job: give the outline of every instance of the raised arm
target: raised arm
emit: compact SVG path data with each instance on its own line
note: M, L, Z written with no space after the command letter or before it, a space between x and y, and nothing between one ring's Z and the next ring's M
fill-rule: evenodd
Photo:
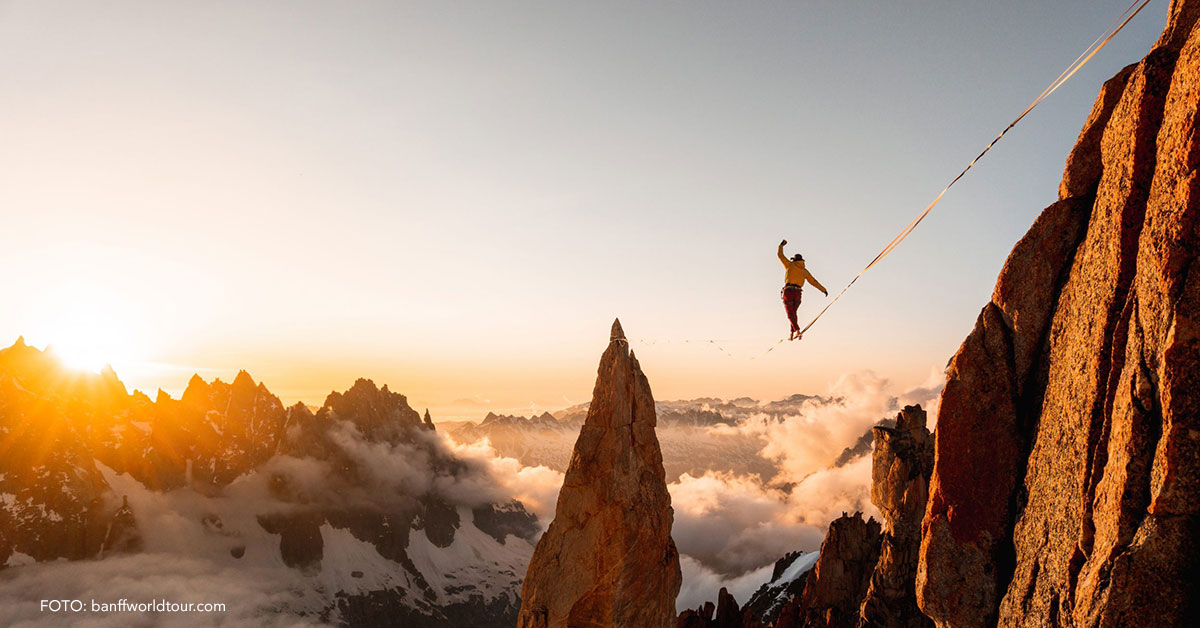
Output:
M823 293L828 295L828 293L824 286L819 283L816 279L809 271L805 270L807 282L811 284Z
M787 240L782 240L778 248L778 256L780 261L785 267L789 266L789 261L784 253L784 247L787 243Z

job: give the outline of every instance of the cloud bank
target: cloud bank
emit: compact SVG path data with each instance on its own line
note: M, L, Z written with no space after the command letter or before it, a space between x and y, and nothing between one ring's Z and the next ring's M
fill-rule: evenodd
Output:
M286 475L290 490L303 493L308 504L391 503L431 492L453 503L470 505L517 499L536 515L544 529L552 520L564 473L543 466L527 467L515 459L498 456L488 443L454 444L439 433L424 433L420 444L369 443L349 422L330 433L331 441L355 467L362 486L342 485L328 461L279 455L217 496L202 496L188 488L164 493L147 490L132 478L103 469L116 494L129 496L148 553L94 561L40 564L0 571L0 607L10 613L7 623L19 626L59 625L65 617L39 611L38 600L50 597L101 601L166 599L178 602L217 602L227 604L226 614L98 614L87 617L88 626L305 625L316 617L297 618L291 611L319 612L328 602L302 575L282 564L277 539L258 526L256 515L272 509L286 510L296 505L278 499L271 477ZM846 511L878 516L869 499L871 461L868 453L836 467L831 464L879 420L892 417L902 404L921 403L934 416L942 374L934 372L926 385L897 392L887 380L866 372L842 376L821 399L808 400L797 413L783 416L756 415L736 425L708 428L762 440L762 455L779 467L769 483L755 475L709 472L696 476L685 474L668 486L676 516L672 533L680 552L684 581L677 603L679 609L699 606L726 586L741 604L770 576L772 563L787 552L818 550L829 522ZM243 558L233 558L230 550L244 548Z
M672 533L680 552L684 583L676 605L680 609L694 607L713 598L723 585L742 603L769 577L773 562L788 552L818 550L830 522L845 512L880 517L870 500L871 454L861 455L838 467L831 464L881 419L893 418L902 406L919 403L929 412L931 427L944 375L935 369L926 383L909 390L896 390L890 382L868 371L841 376L820 398L807 401L796 414L777 416L758 415L733 426L719 425L707 429L761 439L764 444L761 454L778 465L778 473L769 483L754 475L707 472L697 477L685 474L668 486L676 516ZM537 514L544 528L550 522L564 474L545 467L525 467L516 459L498 456L486 441L468 445L453 445L458 455L489 463L495 481Z

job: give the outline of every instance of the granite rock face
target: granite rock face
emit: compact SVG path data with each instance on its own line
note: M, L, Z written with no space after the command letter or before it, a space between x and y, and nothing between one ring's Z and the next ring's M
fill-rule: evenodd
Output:
M880 552L882 537L880 524L873 519L864 520L859 512L852 516L845 514L831 523L815 566L810 574L793 616L785 609L776 621L776 626L793 625L814 628L851 628L858 625L860 605L867 593Z
M1200 279L1195 258L1200 250L1200 191L1195 170L1200 159L1200 30L1195 28L1200 1L1174 0L1163 37L1142 61L1123 70L1105 85L1067 163L1058 201L1046 209L1012 252L975 327L951 362L939 410L934 469L922 534L917 590L920 607L940 626L1130 626L1196 625L1200 522Z
M874 442L871 499L884 518L881 549L860 614L860 625L896 628L920 628L933 625L931 620L922 613L916 604L915 585L922 518L926 508L929 479L933 465L933 437L926 428L926 412L919 406L907 406L897 415L895 428L880 426L874 428Z
M682 582L677 549L670 535L673 518L659 444L655 433L656 415L650 387L627 343L619 323L614 321L609 346L602 356L593 396L558 499L555 519L536 547L523 586L519 628L667 628L676 624L675 600Z

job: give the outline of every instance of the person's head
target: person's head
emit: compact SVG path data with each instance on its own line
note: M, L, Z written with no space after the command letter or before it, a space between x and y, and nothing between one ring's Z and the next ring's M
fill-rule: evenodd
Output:
M792 260L793 261L803 261L803 258L801 254L797 253L793 255Z

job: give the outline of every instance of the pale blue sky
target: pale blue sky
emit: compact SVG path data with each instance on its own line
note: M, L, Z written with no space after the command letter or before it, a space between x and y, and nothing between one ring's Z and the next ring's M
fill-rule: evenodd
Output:
M24 334L37 345L100 336L138 348L113 361L134 385L179 388L192 370L224 375L244 366L286 397L311 400L369 375L438 408L469 396L496 406L555 405L586 398L614 315L634 339L723 339L731 350L755 354L786 333L774 247L785 236L831 291L838 289L1126 6L1126 2L411 2L0 2L0 201L7 225L0 237L7 292L22 297L0 313L0 342ZM805 340L754 362L684 345L635 346L659 397L759 395L817 391L846 371L870 368L907 386L946 364L988 297L1004 257L1043 207L1054 200L1063 163L1103 80L1143 56L1162 28L1167 0L1156 0L1108 48L998 145L902 246L840 301ZM808 290L801 318L819 309L820 294Z

